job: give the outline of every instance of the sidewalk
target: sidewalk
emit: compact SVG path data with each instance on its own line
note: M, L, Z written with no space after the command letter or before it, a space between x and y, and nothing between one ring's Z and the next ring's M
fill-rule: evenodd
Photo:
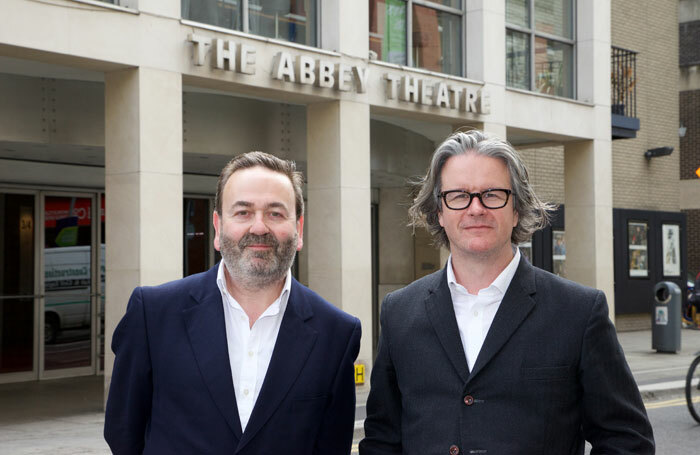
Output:
M109 450L102 437L104 418L102 410L102 376L85 377L25 383L0 385L0 452L16 455L37 455L41 454L64 455L83 454L87 455L110 454ZM683 390L685 375L696 351L700 351L700 331L682 329L681 351L675 354L657 353L651 349L651 331L623 332L618 334L628 362L645 400L649 401L672 394L678 394ZM366 393L358 396L357 420L356 425L358 435L362 432L362 424L365 414Z
M677 353L658 353L651 349L651 331L622 332L617 335L624 350L627 361L645 400L673 393L680 392L684 389L685 379L690 364L694 358L696 352L700 351L700 330L681 329L681 350Z

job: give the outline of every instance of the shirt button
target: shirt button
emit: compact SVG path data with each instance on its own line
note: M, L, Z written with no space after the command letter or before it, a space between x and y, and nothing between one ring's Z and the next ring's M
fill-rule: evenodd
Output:
M477 311L476 312L475 310L474 315L476 318L479 314L479 312Z
M243 393L247 396L249 393L249 389L244 389Z
M451 445L449 449L449 454L452 455L458 455L460 451L459 452L459 448L455 445Z
M254 356L254 352L253 351L249 351L248 354L251 358L252 357Z
M464 397L464 401L465 405L470 406L473 404L474 400L474 398L470 395L468 395Z

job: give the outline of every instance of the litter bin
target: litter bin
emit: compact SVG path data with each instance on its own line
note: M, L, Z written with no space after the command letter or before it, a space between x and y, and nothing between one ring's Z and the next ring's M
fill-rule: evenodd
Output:
M664 281L656 284L654 288L654 308L652 314L652 348L659 352L678 352L681 348L681 291L678 285L669 281Z

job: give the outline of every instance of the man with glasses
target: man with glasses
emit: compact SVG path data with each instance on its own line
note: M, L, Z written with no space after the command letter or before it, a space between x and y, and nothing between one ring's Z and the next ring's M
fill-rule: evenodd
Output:
M426 227L439 245L449 248L451 254L444 269L388 295L382 304L379 350L372 372L364 439L360 444L360 455L401 454L583 454L586 439L593 445L592 453L654 454L652 431L639 393L609 319L605 294L532 267L515 246L546 225L553 207L539 200L529 183L527 169L516 151L508 143L475 131L455 133L438 147L410 212L414 226Z

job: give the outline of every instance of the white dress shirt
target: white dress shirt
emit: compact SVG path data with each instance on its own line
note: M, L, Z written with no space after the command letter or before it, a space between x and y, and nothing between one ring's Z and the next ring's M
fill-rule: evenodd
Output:
M496 313L517 269L521 256L518 248L515 248L515 253L513 259L491 284L487 288L479 290L477 295L470 294L465 287L457 283L452 265L451 255L448 260L447 267L447 278L461 340L467 359L469 370L472 371L477 358Z
M224 263L222 260L218 270L217 283L222 295L229 357L238 411L242 430L245 430L266 375L289 297L291 286L291 271L287 272L286 280L280 295L262 314L254 323L251 329L248 316L237 301L228 293L224 271Z

